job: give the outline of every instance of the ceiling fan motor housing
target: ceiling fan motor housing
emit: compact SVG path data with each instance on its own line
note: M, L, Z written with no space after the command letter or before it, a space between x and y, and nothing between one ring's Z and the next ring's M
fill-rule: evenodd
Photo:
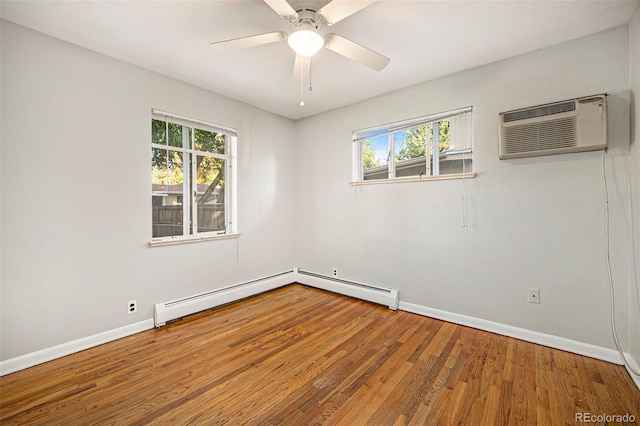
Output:
M292 29L297 29L302 26L306 26L310 27L314 29L319 29L322 25L321 19L319 19L319 16L316 11L311 10L307 9L304 9L297 12L298 17L292 24Z

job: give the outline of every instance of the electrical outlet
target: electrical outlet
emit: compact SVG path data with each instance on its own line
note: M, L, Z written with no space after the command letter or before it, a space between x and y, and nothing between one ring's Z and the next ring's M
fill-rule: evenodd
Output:
M338 276L338 273L337 268L333 268L333 276L336 277Z
M135 300L134 300L127 302L127 304L128 314L132 314L137 312L137 301Z
M530 303L539 304L540 302L540 290L538 289L528 289L528 302Z

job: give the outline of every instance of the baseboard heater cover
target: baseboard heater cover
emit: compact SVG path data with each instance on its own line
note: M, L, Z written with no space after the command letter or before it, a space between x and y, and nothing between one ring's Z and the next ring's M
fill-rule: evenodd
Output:
M299 269L296 269L296 282L313 287L353 297L388 306L393 310L397 310L399 302L399 292L395 289L374 286L357 282L324 275Z
M209 309L236 301L290 284L295 281L295 275L294 270L292 270L265 277L194 295L161 303L155 303L154 318L155 327L164 326L166 322Z

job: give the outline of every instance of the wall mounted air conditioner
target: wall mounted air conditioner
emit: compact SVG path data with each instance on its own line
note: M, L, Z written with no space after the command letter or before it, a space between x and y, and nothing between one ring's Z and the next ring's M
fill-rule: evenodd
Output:
M499 154L500 159L505 159L546 155L605 149L607 145L607 118L606 95L598 95L577 99L547 104L529 108L500 113L500 131Z

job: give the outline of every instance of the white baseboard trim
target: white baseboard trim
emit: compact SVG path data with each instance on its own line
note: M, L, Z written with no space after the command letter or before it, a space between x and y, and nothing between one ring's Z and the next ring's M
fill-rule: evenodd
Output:
M74 353L96 346L154 328L154 320L151 318L139 322L75 340L40 350L23 355L0 362L0 377L5 375L21 370Z
M625 356L627 361L630 365L635 371L640 371L640 364L637 359L636 359L629 353L625 352ZM640 388L640 376L634 374L629 367L625 365L625 367L627 371L638 388L639 390Z
M616 350L548 334L503 324L491 321L432 308L422 306L401 301L398 309L406 311L490 332L542 345L609 362L620 365L624 364Z

